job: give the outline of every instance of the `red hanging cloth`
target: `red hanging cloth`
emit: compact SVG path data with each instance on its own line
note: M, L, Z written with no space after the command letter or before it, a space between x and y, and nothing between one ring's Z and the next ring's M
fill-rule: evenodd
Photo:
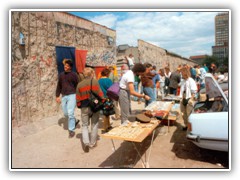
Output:
M88 50L82 50L76 49L75 53L75 57L76 67L78 73L82 73L84 68L85 68L86 61L87 51Z

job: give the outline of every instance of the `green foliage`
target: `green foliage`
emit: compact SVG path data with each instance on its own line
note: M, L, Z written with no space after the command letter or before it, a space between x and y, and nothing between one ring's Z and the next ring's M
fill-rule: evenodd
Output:
M217 72L223 71L224 72L228 72L228 66L229 64L228 57L224 58L223 63L219 63L218 58L214 56L206 56L205 61L204 59L203 64L206 64L208 68L209 66L210 68L211 63L214 63L218 68Z
M229 60L228 57L225 57L223 61L223 65L226 66L230 65L229 64Z
M219 64L217 58L214 56L206 56L205 61L204 59L203 64L206 64L209 68L211 64L212 63L216 64L217 67Z

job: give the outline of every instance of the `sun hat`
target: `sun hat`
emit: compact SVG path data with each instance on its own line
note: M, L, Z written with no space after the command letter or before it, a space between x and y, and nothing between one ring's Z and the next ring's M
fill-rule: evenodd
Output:
M136 120L144 123L147 123L151 121L151 118L147 116L143 113L139 114L136 116Z

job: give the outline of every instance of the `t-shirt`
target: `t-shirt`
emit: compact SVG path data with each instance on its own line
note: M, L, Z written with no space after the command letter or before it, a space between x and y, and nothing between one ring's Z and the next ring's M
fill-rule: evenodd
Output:
M133 60L133 59L128 57L127 60L128 58L128 62L129 66L133 66L134 65Z
M134 78L135 76L135 82L140 83L141 79L140 80L139 76L135 75Z
M159 74L155 74L155 75L152 80L153 82L153 87L156 88L156 84L159 80L160 82L160 75Z
M130 70L127 71L127 72L123 74L119 83L120 88L127 90L129 90L128 85L129 81L130 82L134 83L134 73Z
M113 83L110 78L100 78L98 81L101 89L104 94L104 97L107 97L106 92L107 94L107 90Z
M219 76L218 74L217 80L218 82L222 82L225 78L226 77L222 74L220 74Z

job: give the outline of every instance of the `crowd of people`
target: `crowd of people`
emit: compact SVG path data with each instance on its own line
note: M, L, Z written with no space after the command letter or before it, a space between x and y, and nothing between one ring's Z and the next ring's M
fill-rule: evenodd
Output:
M113 72L116 71L116 67L110 66L103 69L99 78L96 78L93 68L85 67L82 73L76 73L72 72L73 62L68 59L63 61L64 65L64 71L59 76L56 92L56 101L62 104L62 108L64 115L68 120L68 125L69 137L73 137L77 122L74 114L74 110L76 106L81 110L82 134L83 149L86 153L90 151L88 150L97 146L97 141L100 112L93 112L89 106L90 92L91 90L100 97L103 102L107 98L107 90L114 82L119 82L120 91L119 92L119 101L113 100L115 115L111 118L121 120L121 124L125 124L128 123L128 118L131 113L131 99L140 103L143 101L145 102L145 107L158 99L162 99L169 94L175 95L181 97L180 108L184 122L183 130L187 130L187 121L196 100L197 94L200 89L205 87L204 76L210 71L218 81L226 81L227 78L222 71L217 76L217 69L215 64L211 64L209 68L204 64L203 66L197 65L193 67L186 65L179 65L178 68L171 72L169 66L161 68L158 71L155 66L149 63L135 63L132 55L130 55L126 64L122 64L120 76L118 76ZM111 129L110 118L109 116L102 115L103 119L103 126L105 133ZM89 136L89 126L91 123L91 131Z

